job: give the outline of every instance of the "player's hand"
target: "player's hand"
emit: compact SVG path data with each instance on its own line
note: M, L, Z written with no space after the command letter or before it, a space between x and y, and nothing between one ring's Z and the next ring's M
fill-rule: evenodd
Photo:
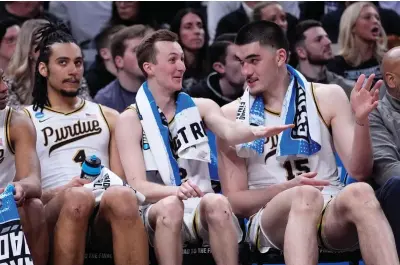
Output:
M90 183L91 181L86 179L82 179L79 177L75 177L67 184L66 185L67 188L77 187L81 187L86 184Z
M17 207L18 207L22 206L25 201L25 198L26 194L23 188L18 182L13 182L15 183L11 183L14 187L14 199L16 203ZM0 188L0 194L4 192L5 188ZM1 202L0 200L0 204L1 206Z
M14 199L18 207L22 206L25 201L25 196L26 194L22 186L17 182L13 183L13 184L15 188L14 191Z
M204 193L200 190L198 186L194 184L189 180L186 180L188 181L182 183L177 192L177 195L180 200L186 200L189 198L200 197L204 196Z
M252 126L251 128L254 135L258 138L269 137L280 134L281 132L287 130L285 129L293 128L294 126L294 124L287 124L289 125L270 126Z
M364 85L364 82L366 77L363 73L358 79L351 93L350 100L351 106L355 116L356 122L361 125L363 125L368 122L368 117L370 112L377 107L379 98L379 90L382 84L382 80L377 81L372 89L371 88L375 75L373 74L370 75Z
M306 185L313 186L321 190L326 186L327 186L330 184L328 180L319 180L314 178L318 175L317 174L316 172L307 172L309 173L304 173L300 175L289 181L292 185L290 186L294 187L298 186L302 186Z

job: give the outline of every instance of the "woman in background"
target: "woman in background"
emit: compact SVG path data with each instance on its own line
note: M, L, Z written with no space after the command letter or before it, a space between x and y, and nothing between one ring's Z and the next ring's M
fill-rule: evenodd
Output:
M183 86L187 90L207 75L208 71L206 62L207 58L207 50L208 36L205 27L205 21L199 11L191 8L186 8L180 10L173 19L170 30L178 35L180 44L184 52L186 71L184 75Z
M375 81L381 79L382 75L380 71L380 63L383 56L387 49L387 39L386 34L382 26L380 17L376 8L372 3L366 2L357 2L347 7L342 16L340 22L339 40L338 40L340 48L339 53L332 62L328 64L328 69L333 72L351 80L356 81L361 74L368 76L375 73Z

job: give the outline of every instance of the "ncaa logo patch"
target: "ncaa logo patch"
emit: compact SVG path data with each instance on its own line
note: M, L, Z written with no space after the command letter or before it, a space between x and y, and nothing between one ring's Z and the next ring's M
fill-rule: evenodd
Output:
M44 113L42 112L36 112L35 115L36 118L39 119L43 118L44 117Z

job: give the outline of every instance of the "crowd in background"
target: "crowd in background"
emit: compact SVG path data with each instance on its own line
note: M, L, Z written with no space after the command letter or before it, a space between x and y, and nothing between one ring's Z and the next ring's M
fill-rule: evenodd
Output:
M234 55L234 44L235 35L242 26L251 21L264 20L275 22L286 32L292 50L288 63L305 75L309 81L324 83L334 83L340 85L349 96L354 83L360 74L376 74L376 80L382 78L379 65L383 55L387 49L397 45L400 31L396 25L400 24L399 8L393 3L383 1L379 2L342 2L334 1L316 2L300 1L284 2L262 1L224 2L142 2L138 1L108 2L69 2L57 1L51 2L25 1L23 2L5 2L0 5L1 24L0 68L4 69L11 88L10 103L14 107L31 104L32 98L31 91L34 80L33 69L38 55L35 49L35 41L32 37L34 30L48 21L65 23L83 50L85 57L85 74L80 93L84 98L93 100L121 111L134 100L136 92L144 79L134 58L129 58L130 54L134 54L138 41L126 49L124 41L143 38L145 32L166 28L178 34L180 43L184 49L186 69L183 85L184 89L193 96L210 98L222 105L235 99L240 95L245 81L240 72L240 66ZM113 37L120 31L134 25L142 25L147 28L136 36Z

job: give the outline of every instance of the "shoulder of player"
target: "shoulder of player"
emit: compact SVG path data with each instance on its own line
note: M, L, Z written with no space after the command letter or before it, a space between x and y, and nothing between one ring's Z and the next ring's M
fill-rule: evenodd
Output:
M118 118L117 124L116 126L120 128L127 133L134 133L135 136L136 134L138 138L142 138L142 126L136 109L136 105L131 105L120 114Z
M104 117L109 124L114 124L120 114L115 110L113 109L100 104L98 104L104 116Z
M10 132L11 138L15 133L22 132L25 134L28 131L33 132L35 131L34 126L31 119L30 118L25 112L21 110L17 110L10 108L9 113L9 126L11 133Z
M231 120L235 120L237 113L238 108L240 103L240 99L237 99L227 104L222 107L221 108L221 109L225 116L226 117Z
M348 100L345 92L341 86L334 84L328 84L314 83L313 88L314 86L314 95L316 99L320 106L326 103L326 104L331 103L337 100L344 100L344 99Z

